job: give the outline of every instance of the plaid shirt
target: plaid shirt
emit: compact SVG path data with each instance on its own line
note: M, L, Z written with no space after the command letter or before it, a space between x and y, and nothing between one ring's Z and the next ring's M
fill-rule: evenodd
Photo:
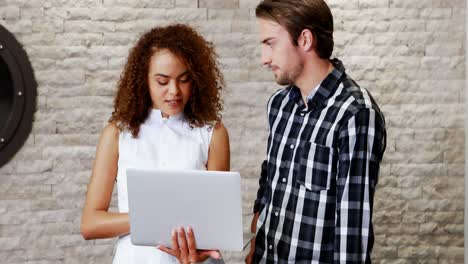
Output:
M255 263L371 263L370 255L374 239L372 221L373 198L381 160L386 147L386 134L384 117L368 91L359 87L346 73L340 60L332 60L334 69L322 82L309 102L306 109L299 89L294 85L280 90L271 97L268 104L269 135L267 153L267 160L263 163L259 189L253 212L259 212L254 259Z

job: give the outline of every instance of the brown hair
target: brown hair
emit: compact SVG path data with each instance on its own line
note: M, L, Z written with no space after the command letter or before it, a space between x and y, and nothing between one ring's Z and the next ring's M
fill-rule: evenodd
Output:
M118 90L114 100L114 110L109 122L115 122L120 130L127 129L132 133L133 137L138 137L140 126L146 119L152 106L148 83L148 75L150 58L157 51L166 49L183 60L187 67L192 81L192 94L184 109L185 117L192 127L198 127L221 120L221 112L223 108L220 93L224 86L224 79L218 67L217 56L211 43L207 41L191 27L181 24L176 24L164 27L156 27L142 35L136 44L131 50L127 61L117 86Z
M322 0L264 0L256 7L256 16L263 19L272 20L286 28L293 40L294 45L298 45L297 41L299 36L304 29L309 29L315 37L315 48L320 58L325 59L329 59L333 51L334 42L333 39L333 17L327 4Z

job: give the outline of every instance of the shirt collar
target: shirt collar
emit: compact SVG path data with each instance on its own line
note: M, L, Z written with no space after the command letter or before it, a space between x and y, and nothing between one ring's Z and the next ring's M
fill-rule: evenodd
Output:
M335 58L330 61L333 65L333 69L321 83L307 96L308 106L308 111L315 109L321 106L328 98L334 89L336 89L338 82L345 73L345 69L341 61ZM296 102L300 108L305 107L302 98L300 90L297 86L291 84L289 95L290 99Z
M182 120L184 116L184 113L182 112L176 115L167 117L167 118L162 116L162 112L158 109L151 109L147 120L148 120L149 123L164 123L168 121L169 120L173 121Z

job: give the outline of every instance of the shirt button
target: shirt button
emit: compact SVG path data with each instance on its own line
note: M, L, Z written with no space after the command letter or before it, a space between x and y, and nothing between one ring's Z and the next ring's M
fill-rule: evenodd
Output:
M300 113L301 117L302 116L306 115L304 113Z
M291 144L290 147L292 149L294 149L295 145L294 147L294 144Z
M275 212L275 216L278 216L280 214L277 212Z
M272 250L273 246L271 245L270 244L268 248L271 250Z
M286 182L286 178L282 178L282 182L285 183Z

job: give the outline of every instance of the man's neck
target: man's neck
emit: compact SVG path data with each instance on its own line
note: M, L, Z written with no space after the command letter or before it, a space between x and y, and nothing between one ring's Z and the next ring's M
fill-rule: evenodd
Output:
M301 90L302 99L307 107L307 96L324 80L333 69L333 66L330 60L318 59L318 60L306 62L304 65L303 71L294 84Z

